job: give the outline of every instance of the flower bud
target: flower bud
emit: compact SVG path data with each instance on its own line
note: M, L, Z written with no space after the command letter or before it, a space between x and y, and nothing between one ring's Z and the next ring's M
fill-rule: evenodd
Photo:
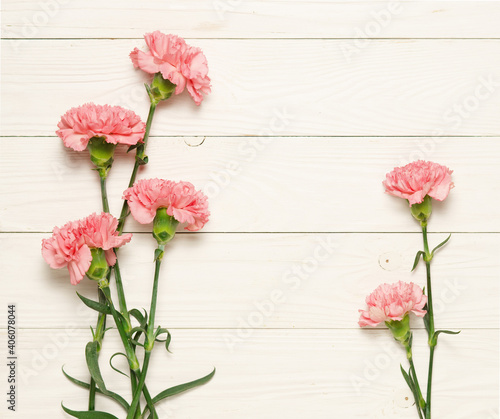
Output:
M97 168L100 176L105 178L113 162L113 157L116 146L116 144L107 143L104 137L92 137L89 141L87 147L90 153L90 157L92 162Z
M158 104L162 100L167 100L173 93L175 91L176 85L168 80L163 78L161 73L157 72L154 76L153 80L150 86L146 85L146 88L151 101L151 103Z
M106 277L108 273L109 269L108 263L107 263L104 250L100 248L91 248L91 252L92 260L91 264L86 274L89 279L93 280L98 281L100 285L106 281Z
M174 217L167 214L167 208L158 208L154 220L153 231L153 235L157 241L159 245L164 245L168 242L175 236L176 228L179 223Z
M410 325L410 320L408 312L401 321L395 320L386 321L385 323L392 333L394 338L401 343L406 347L409 346L411 336Z
M427 221L430 216L432 212L432 206L431 197L428 195L426 195L423 201L419 204L414 204L410 207L413 217L423 225L427 225Z

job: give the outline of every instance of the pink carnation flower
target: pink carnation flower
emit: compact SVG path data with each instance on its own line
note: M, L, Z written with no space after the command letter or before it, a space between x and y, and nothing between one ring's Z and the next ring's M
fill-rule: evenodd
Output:
M109 266L113 266L116 262L116 257L113 248L118 248L129 242L132 238L132 234L127 234L119 235L117 231L118 220L109 213L102 212L100 215L94 213L80 221L81 233L85 240L85 244L91 248L102 248L105 252L106 260Z
M358 310L361 314L359 322L359 326L376 326L382 322L394 320L400 321L407 313L412 312L421 318L427 313L423 308L427 302L427 296L424 295L422 290L417 284L400 281L393 284L383 284L376 288L375 291L366 298L366 302L368 306L368 310Z
M386 179L383 183L387 194L407 199L410 205L422 203L426 195L439 201L443 201L448 196L449 192L454 185L451 179L452 171L446 167L435 163L420 160L411 163L403 167L396 168L391 172L386 175Z
M127 200L133 216L139 223L144 224L151 223L154 219L157 208L166 208L168 215L173 217L181 223L188 223L187 230L194 231L201 229L208 220L209 216L207 197L202 192L195 190L194 186L188 182L177 182L160 179L148 179L137 181L132 187L125 190L123 198Z
M116 258L113 248L120 247L131 240L132 234L126 234L119 237L116 229L118 222L114 217L107 213L102 213L99 215L93 214L84 219L67 223L61 228L55 227L51 238L42 240L42 255L51 268L57 269L67 267L70 274L71 284L76 285L81 281L92 263L91 248L102 248L105 252L107 262L111 266L115 264Z
M58 125L59 130L55 132L63 141L65 146L73 149L76 151L84 151L91 137L104 137L107 143L116 144L134 145L142 141L145 133L145 123L141 121L140 117L131 111L118 106L100 105L96 105L92 103L88 103L76 108L72 108L63 115Z
M130 57L133 63L135 68L139 68L146 72L151 74L160 73L163 77L176 85L175 94L179 94L186 88L198 106L203 100L202 93L208 94L211 90L206 57L200 49L190 46L181 38L175 35L166 35L158 31L151 33L147 33L144 37L149 50L148 52L144 52L136 48L130 53Z

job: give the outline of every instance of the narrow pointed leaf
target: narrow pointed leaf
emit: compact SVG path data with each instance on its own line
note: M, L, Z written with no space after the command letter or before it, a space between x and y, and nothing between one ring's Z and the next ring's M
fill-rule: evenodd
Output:
M103 393L99 388L95 388L97 392L111 398L121 405L127 412L130 408L130 407L126 400L118 394L110 391ZM90 389L90 384L79 380L71 376L65 372L63 366L62 371L68 380L77 385L86 389Z
M111 414L105 412L95 411L74 411L67 408L61 403L61 405L64 411L70 415L77 418L82 419L118 419L117 417Z
M89 299L76 292L78 296L85 305L92 309L104 314L111 314L111 310L109 306L107 304L103 304L99 302Z
M137 144L129 146L128 150L127 148L127 153L137 148L140 144L138 142Z
M215 374L216 370L214 367L214 370L209 374L199 379L170 388L163 391L153 398L152 400L154 404L164 399L188 390L193 388L204 384L211 380Z
M100 370L98 360L98 352L97 350L98 346L98 342L94 341L93 342L89 342L86 346L85 352L87 365L90 373L99 388L105 393L107 392Z
M415 388L414 384L412 380L408 374L402 366L401 364L400 367L402 374L412 393L414 393L414 388Z
M451 233L445 240L438 245L432 250L431 255L433 256L436 251L440 248L444 246L449 240L451 237Z
M417 266L419 262L420 258L421 257L426 254L422 251L418 251L415 258L413 266L411 270L411 272L413 272Z
M118 352L114 354L110 357L109 363L112 369L121 374L129 378L129 375L125 373L113 366L112 361L115 356L120 355L125 356L123 357L127 358L126 354Z
M443 330L440 330L436 331L435 334L434 334L436 341L440 333L456 335L460 333L460 331L455 331Z

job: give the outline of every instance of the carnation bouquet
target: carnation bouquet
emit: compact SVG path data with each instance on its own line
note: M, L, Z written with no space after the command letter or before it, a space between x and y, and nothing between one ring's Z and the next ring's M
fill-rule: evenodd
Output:
M388 327L394 338L404 347L409 365L408 371L401 365L401 372L414 397L419 419L431 419L432 378L434 361L434 354L440 333L455 334L460 333L447 330L436 330L432 298L431 263L437 250L444 246L449 240L450 236L430 251L427 232L427 225L432 212L432 199L439 201L445 200L454 185L451 179L452 171L446 167L432 162L418 161L396 168L387 175L383 183L386 193L407 200L413 217L421 225L424 249L417 252L412 269L413 272L422 258L426 268L426 284L424 289L414 283L399 282L394 284L382 284L366 298L367 309L360 311L359 327L370 326L375 327L382 323ZM412 352L413 335L410 325L410 312L422 318L428 335L429 357L427 384L427 390L422 390L416 371Z
M82 219L54 228L52 236L42 241L42 256L53 269L67 268L71 284L76 285L86 278L96 283L97 299L93 300L77 293L82 303L97 313L95 328L91 326L92 338L85 347L85 357L90 379L78 379L62 371L70 381L88 391L88 410L74 410L62 405L64 411L73 417L93 419L117 418L96 408L96 393L112 399L123 408L127 419L146 418L159 418L155 405L164 399L207 382L214 376L215 370L199 379L169 388L156 395L150 393L147 383L148 369L153 350L157 343L162 343L168 352L172 336L168 330L158 325L156 311L160 280L161 263L168 243L174 238L177 227L182 224L188 231L198 231L209 221L208 199L189 182L160 179L146 179L136 180L140 167L148 163L146 149L155 111L159 103L187 90L197 105L201 104L203 95L210 92L207 61L201 50L187 44L181 37L155 32L144 35L149 51L142 51L136 48L130 54L133 66L153 75L152 83L145 86L150 100L150 109L146 124L136 113L121 107L89 103L71 109L62 116L56 133L67 147L79 152L87 150L100 180L102 209ZM119 265L118 249L134 240L131 233L123 234L126 220L130 213L138 223L150 225L157 247L152 256L155 267L149 311L128 307ZM118 219L110 214L106 186L106 181L111 170L116 146L127 145L129 152L135 151L135 159L128 188L124 188L122 209ZM123 346L123 352L116 352L109 361L112 368L129 377L132 397L129 401L111 390L113 384L105 383L101 373L99 356L109 330L110 316ZM130 372L126 374L113 367L112 360L116 355L125 355ZM115 288L118 301L113 300L111 288ZM138 346L144 356L140 360Z

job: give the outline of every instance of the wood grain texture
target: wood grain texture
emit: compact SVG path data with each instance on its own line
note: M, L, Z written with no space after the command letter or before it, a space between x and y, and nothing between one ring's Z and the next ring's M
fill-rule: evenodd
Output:
M311 417L322 419L337 417L367 419L414 419L416 414L399 369L400 363L405 364L404 352L389 335L387 331L291 330L256 331L245 343L231 352L221 338L223 330L177 330L173 329L172 356L162 348L155 348L150 369L150 389L154 395L165 388L208 374L215 365L217 374L208 385L166 400L159 407L160 418L198 418L296 418ZM498 331L465 331L460 335L443 337L436 355L437 362L434 377L434 416L443 419L494 419L499 400L498 390ZM66 418L60 407L61 400L67 407L85 409L87 392L67 382L61 372L61 365L69 373L83 380L88 379L82 349L90 337L90 331L22 329L20 334L22 367L20 371L19 399L21 403L16 417L28 418L36 416L42 405L45 417ZM108 357L121 348L113 333L109 332L101 356L101 366L109 388L128 397L128 379L112 371L107 364ZM426 335L424 331L418 331L414 339L415 355L419 374L425 378ZM99 397L97 406L123 416L123 410ZM125 367L118 356L115 365ZM470 385L479 379L482 385ZM49 384L50 391L41 390Z
M148 0L139 3L129 0L118 2L100 2L96 0L47 0L40 2L29 0L4 0L3 5L2 36L9 38L137 38L156 28L191 38L392 38L500 38L497 16L500 12L500 6L497 2L479 1L338 1L324 0L320 1L288 0L269 1L215 0L188 0L163 2Z
M381 136L498 135L500 131L499 107L500 59L500 40L376 40L348 60L342 50L343 40L198 40L195 44L203 49L208 59L214 90L198 109L187 93L170 100L159 109L168 113L155 119L152 135L208 135ZM145 46L142 40L103 40L27 40L18 44L8 40L3 41L2 55L3 61L2 100L5 105L2 114L2 135L53 135L60 116L70 108L90 101L130 107L146 118L148 100L142 84L150 79L139 70L134 70L128 55L133 48Z
M492 180L500 178L500 142L497 138L208 138L196 148L187 144L201 142L203 138L152 138L148 147L150 162L138 176L142 178L156 177L190 181L209 196L212 215L203 232L419 232L419 226L409 214L408 205L402 200L384 194L381 182L392 168L418 158L436 161L453 169L455 186L445 203L435 202L429 231L456 232L500 232L499 184ZM89 215L101 207L98 177L93 170L87 153L77 153L63 147L57 138L1 138L0 174L10 181L0 183L0 194L5 202L0 208L1 231L51 231L54 226ZM123 150L116 157L109 179L108 187L112 214L120 214L122 192L127 186L133 162L133 155L125 156ZM132 231L149 231L149 227L138 224L130 216L125 229ZM24 167L22 172L17 171L21 161ZM159 121L165 113L158 113Z
M358 328L359 308L364 308L365 296L383 282L392 283L401 280L425 285L425 270L423 265L410 274L415 254L422 247L420 235L414 234L186 234L178 235L168 248L162 269L157 318L162 326L177 328L226 328L228 341L238 343L251 328ZM471 328L497 328L499 312L499 234L454 234L446 248L440 251L433 262L434 293L437 327L454 329ZM77 328L88 328L88 324L94 322L95 313L80 303L75 290L95 300L96 284L86 279L76 287L70 284L67 269L51 270L40 255L41 240L50 234L18 234L1 234L0 261L5 277L11 279L9 294L0 296L0 306L4 307L10 302L18 302L19 326L25 328L62 328L69 321ZM154 239L148 234L136 234L131 243L120 249L119 256L121 270L130 308L149 307L153 274ZM29 256L29 262L21 265L11 262L17 251ZM430 234L430 244L434 247L445 238L446 234ZM415 327L422 328L424 323L416 320Z
M196 0L99 2L95 0L5 0L2 4L2 102L0 150L0 282L0 356L7 357L6 304L17 303L18 407L15 419L65 418L60 402L73 409L86 409L88 393L66 381L59 368L88 381L83 351L97 314L81 304L74 291L95 297L95 284L88 280L73 288L66 270L51 270L40 256L40 246L53 227L100 209L99 183L86 154L66 150L54 133L61 114L88 101L129 107L146 119L148 102L143 85L150 77L133 69L127 54L135 47L144 48L143 34L156 29L180 35L206 52L214 91L197 108L186 93L158 106L148 150L150 162L138 176L189 180L209 196L212 218L200 234L180 232L167 250L162 270L157 321L172 332L172 355L160 347L155 349L148 384L153 392L203 376L217 366L216 376L208 385L172 398L158 406L161 419L334 419L415 419L417 415L398 366L406 362L403 351L383 328L363 330L356 325L365 296L381 283L402 280L424 284L423 265L409 273L415 253L422 247L419 230L403 200L384 195L381 182L390 169L417 159L432 160L453 168L455 188L444 203L435 203L429 229L431 248L453 232L451 240L433 261L433 285L437 327L462 331L458 336L440 336L434 372L433 417L441 419L499 419L500 202L500 50L499 1ZM149 306L155 242L144 227L129 219L125 230L135 232L132 242L118 252L130 308ZM134 157L119 149L108 185L112 213L118 214ZM115 329L108 332L100 362L108 387L130 399L129 380L112 371L107 359L121 348ZM425 385L428 350L421 319L413 319L415 361L421 384ZM118 407L99 396L97 406L123 417ZM7 377L7 362L0 362L0 379ZM115 364L125 369L124 360L118 357Z

